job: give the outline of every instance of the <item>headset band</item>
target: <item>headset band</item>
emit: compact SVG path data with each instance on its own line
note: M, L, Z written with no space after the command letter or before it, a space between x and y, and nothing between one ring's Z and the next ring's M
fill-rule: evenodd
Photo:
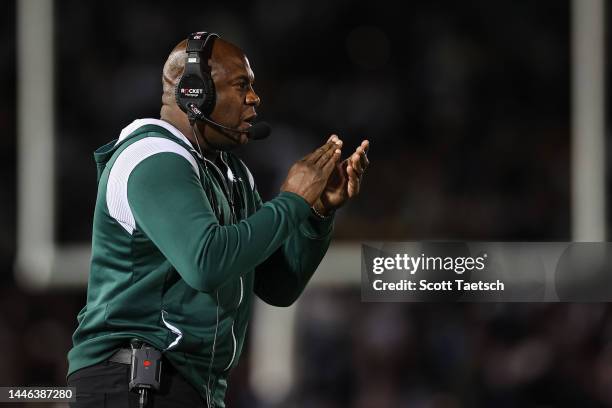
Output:
M196 32L190 34L187 40L187 44L186 51L188 55L187 60L188 64L194 63L200 65L203 70L210 72L210 66L208 65L208 61L211 57L214 40L220 36L216 33L200 32ZM206 64L199 64L203 60Z

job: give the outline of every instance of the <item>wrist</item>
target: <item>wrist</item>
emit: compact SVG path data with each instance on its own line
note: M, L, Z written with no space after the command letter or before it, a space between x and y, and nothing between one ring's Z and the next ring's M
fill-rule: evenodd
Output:
M312 211L314 215L321 219L325 219L329 218L334 214L335 210L333 209L329 209L325 206L322 203L319 198L311 208Z

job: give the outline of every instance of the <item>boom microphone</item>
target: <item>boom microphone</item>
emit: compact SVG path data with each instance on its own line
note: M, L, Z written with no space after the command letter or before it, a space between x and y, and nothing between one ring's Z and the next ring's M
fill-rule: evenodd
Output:
M246 133L249 139L258 140L264 139L270 135L271 129L269 125L265 122L259 122L253 125L249 129L242 130L235 128L231 128L221 124L207 117L193 104L189 104L188 107L189 107L194 118L199 120L203 120L212 125L216 127L230 132L239 133Z
M255 140L259 140L267 138L271 132L271 128L267 122L258 122L249 128L247 135L250 139Z

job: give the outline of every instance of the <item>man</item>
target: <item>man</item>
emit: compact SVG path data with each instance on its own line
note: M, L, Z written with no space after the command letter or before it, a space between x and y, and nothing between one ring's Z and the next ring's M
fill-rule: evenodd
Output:
M342 141L336 136L292 166L278 196L263 205L248 167L228 151L248 141L247 133L261 101L253 89L254 74L245 55L235 45L204 33L193 33L189 40L193 43L206 34L200 68L213 79L215 99L209 116L196 121L188 105L179 98L185 87L177 87L186 69L186 40L175 46L164 67L161 119L140 119L123 129L119 138L95 151L98 168L98 194L93 222L92 256L86 304L77 317L79 325L73 336L74 347L69 352L68 386L76 386L77 406L135 406L140 395L128 391L132 348L137 350L144 345L162 353L161 385L158 391L146 393L155 406L223 407L229 372L236 365L243 346L253 294L272 305L288 306L298 298L326 252L330 242L335 210L359 193L361 178L368 164L368 141L364 141L348 159L339 162ZM190 54L187 65L199 59ZM147 363L156 367L153 353Z

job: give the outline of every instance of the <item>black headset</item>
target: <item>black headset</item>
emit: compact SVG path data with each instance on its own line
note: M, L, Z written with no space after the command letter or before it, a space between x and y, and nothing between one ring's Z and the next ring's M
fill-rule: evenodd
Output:
M175 94L177 105L188 115L189 121L193 124L196 120L200 120L209 116L212 112L214 108L216 99L215 87L211 74L211 68L208 63L209 58L211 57L214 40L220 36L216 33L200 32L195 32L188 35L186 50L187 55L184 72L175 89Z

